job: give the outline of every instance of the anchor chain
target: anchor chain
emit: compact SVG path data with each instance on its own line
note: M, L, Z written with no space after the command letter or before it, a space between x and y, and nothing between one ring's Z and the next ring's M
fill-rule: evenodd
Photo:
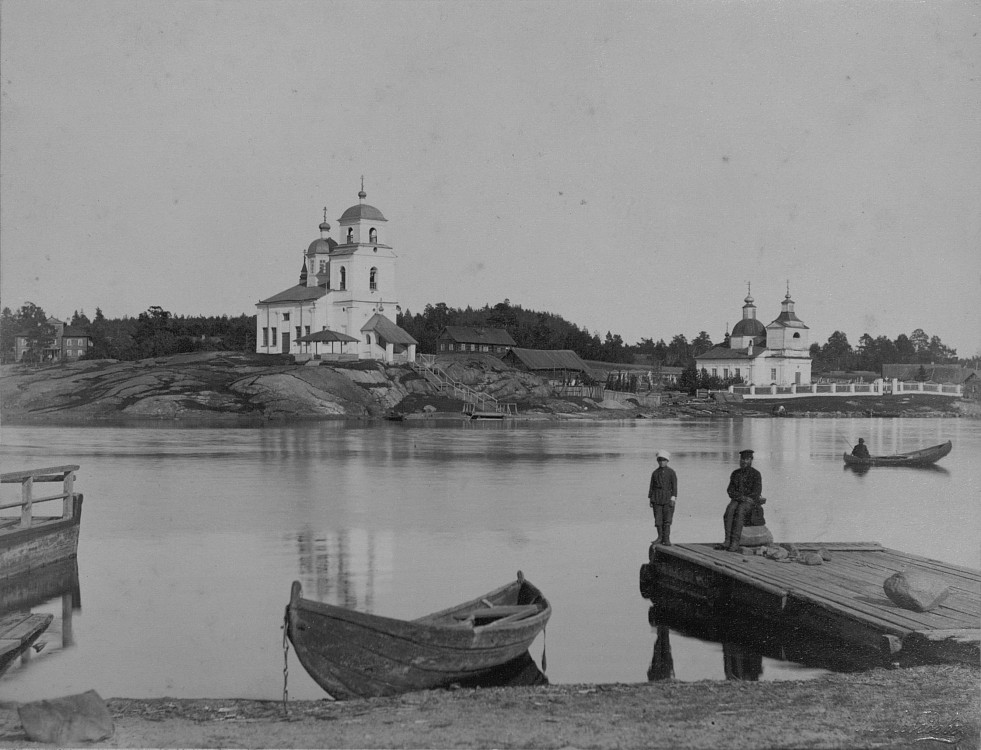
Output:
M288 676L289 672L288 663L289 641L288 639L289 619L289 608L287 607L284 614L283 631L283 650L284 656L283 679L283 707L284 715L288 718L289 714L288 703L289 698L288 689Z

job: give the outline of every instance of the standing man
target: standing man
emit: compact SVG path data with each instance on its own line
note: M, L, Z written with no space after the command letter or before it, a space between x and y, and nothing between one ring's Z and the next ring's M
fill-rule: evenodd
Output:
M730 499L724 514L725 540L723 544L714 546L716 550L724 550L739 552L741 548L740 541L744 523L749 517L754 507L759 504L762 491L762 478L760 472L752 467L754 451L747 449L739 452L739 468L731 473L727 493Z
M670 536L670 530L678 489L677 475L673 469L668 466L670 455L667 451L657 450L656 455L658 468L654 470L651 476L648 496L653 512L658 535L653 544L671 545Z

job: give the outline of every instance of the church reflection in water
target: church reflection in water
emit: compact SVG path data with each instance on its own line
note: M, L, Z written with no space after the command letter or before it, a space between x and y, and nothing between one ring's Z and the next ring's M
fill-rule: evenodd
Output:
M309 526L297 533L296 539L299 564L299 575L304 591L309 598L347 608L372 613L374 609L378 587L390 581L394 551L394 534L390 532L375 532L358 529L315 533Z
M4 664L0 674L26 668L37 658L49 658L64 649L72 648L75 644L72 623L74 613L81 610L78 564L76 558L70 558L0 581L0 620L16 613L28 613L39 609L44 611L60 609L60 614L53 617L51 623L35 640Z
M655 633L655 641L647 677L651 681L674 678L674 664L670 639L673 634L721 644L725 678L729 680L758 681L764 674L764 658L835 672L855 672L885 666L884 655L871 649L864 651L846 648L842 644L805 635L794 628L784 628L760 620L727 615L685 599L665 596L652 598L647 618Z

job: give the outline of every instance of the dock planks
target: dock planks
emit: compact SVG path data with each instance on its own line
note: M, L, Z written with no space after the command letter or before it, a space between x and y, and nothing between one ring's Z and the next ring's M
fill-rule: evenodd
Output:
M29 612L14 612L0 617L0 674L4 671L14 659L25 651L51 623L54 615L46 614L33 614Z
M981 571L892 550L873 542L851 543L797 543L799 551L828 550L832 559L818 566L779 562L760 556L717 551L709 544L684 544L653 547L650 561L659 592L685 596L719 607L735 607L769 618L847 640L853 645L870 646L892 654L902 649L919 649L940 660L977 660L981 641ZM916 612L899 607L884 594L883 583L891 574L902 572L920 572L944 580L952 592L940 607L930 612Z

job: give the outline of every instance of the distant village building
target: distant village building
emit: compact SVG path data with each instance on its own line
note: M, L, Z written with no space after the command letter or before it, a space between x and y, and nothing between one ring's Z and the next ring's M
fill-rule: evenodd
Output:
M333 359L376 359L390 362L415 360L417 341L392 320L401 309L398 300L396 282L396 256L386 233L386 219L378 209L364 202L366 195L362 185L358 204L345 210L338 221L340 242L331 238L326 207L319 237L304 252L298 283L257 303L257 353L293 354L300 360L312 358Z
M882 378L886 380L895 380L903 382L923 382L962 385L962 393L965 398L977 399L981 397L981 378L976 370L954 364L941 365L927 364L882 364Z
M488 353L502 358L516 343L505 329L497 328L458 326L445 326L436 338L436 353L440 354L463 353Z
M40 361L75 361L84 355L92 345L91 336L85 331L79 328L70 326L57 319L50 317L45 322L54 329L55 335L52 341L40 352ZM17 335L14 342L15 361L22 361L29 348L27 336Z
M811 360L809 351L808 328L795 314L793 301L788 290L777 318L765 326L756 318L756 308L751 294L747 294L741 320L732 328L729 347L716 346L695 358L697 368L723 379L740 377L744 383L755 385L803 385L811 383Z

